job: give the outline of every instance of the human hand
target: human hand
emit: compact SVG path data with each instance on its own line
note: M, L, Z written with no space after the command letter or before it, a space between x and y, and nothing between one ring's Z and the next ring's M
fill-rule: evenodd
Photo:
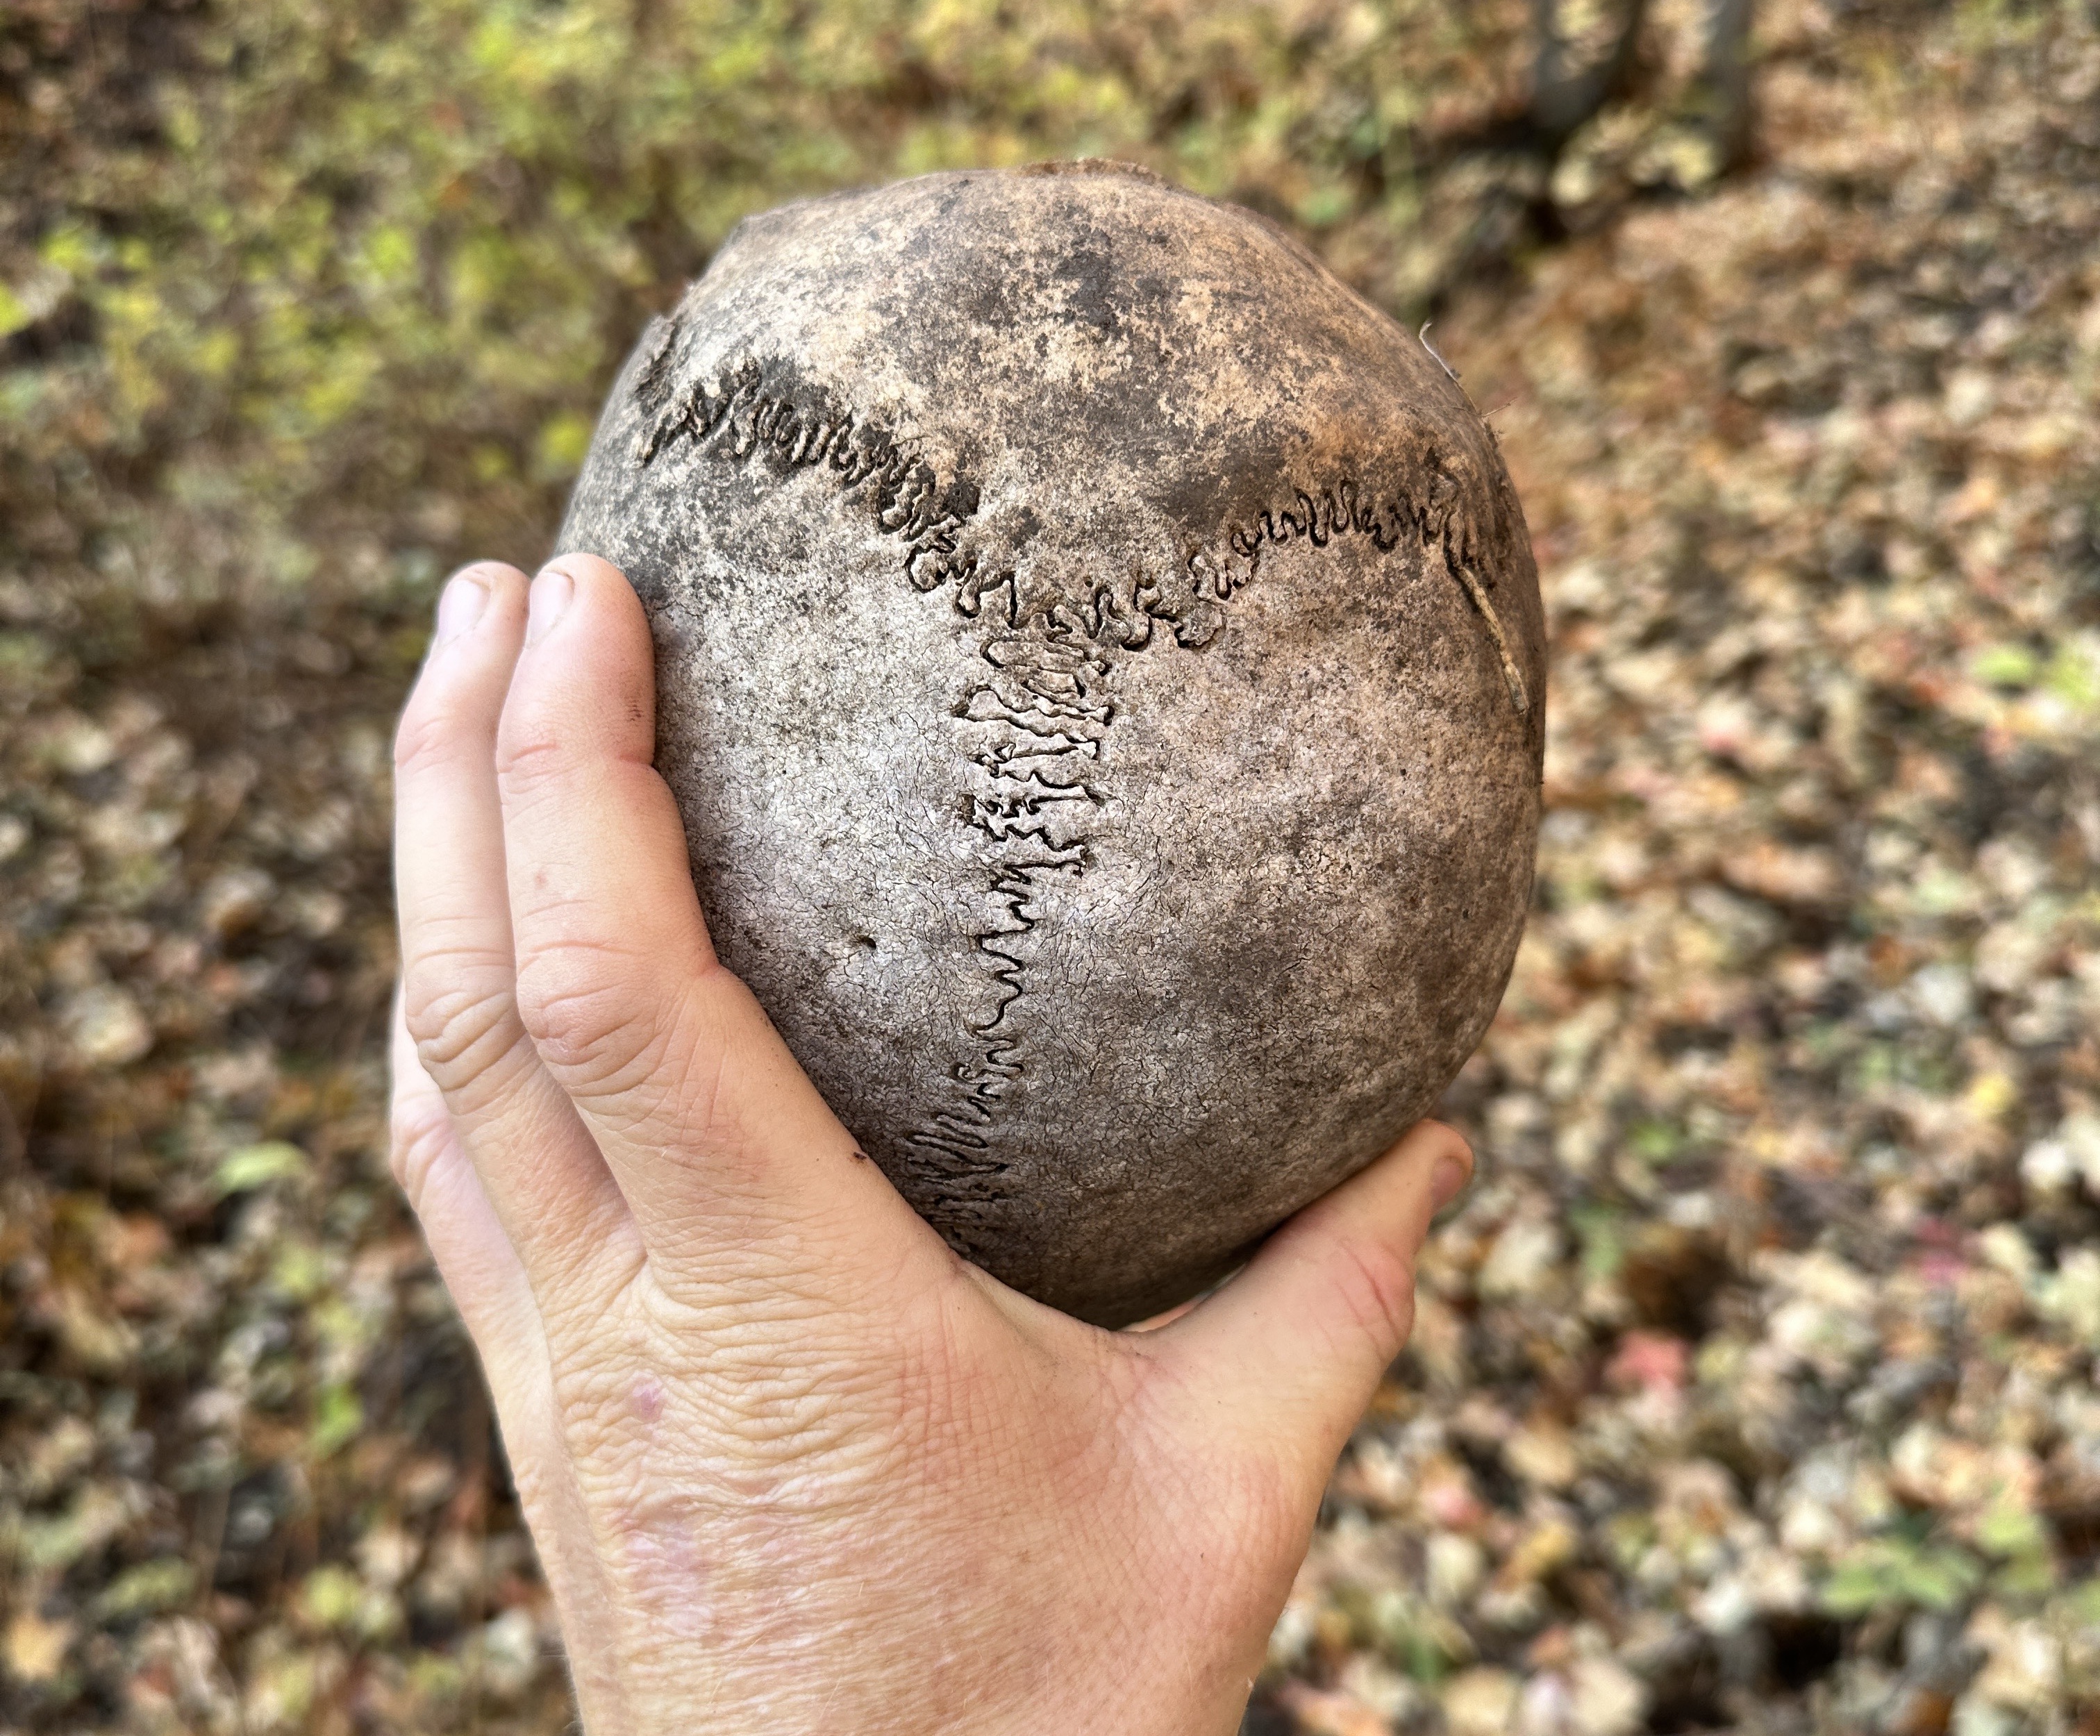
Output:
M614 568L572 555L528 583L515 569L482 565L454 578L397 741L397 867L404 980L395 1050L394 1165L483 1362L518 1491L560 1617L585 1728L592 1732L962 1732L1180 1736L1234 1730L1339 1451L1410 1327L1413 1261L1434 1210L1462 1187L1471 1159L1456 1134L1432 1122L1278 1231L1221 1291L1155 1331L1104 1332L1030 1301L955 1256L854 1147L743 985L716 962L696 902L673 799L654 769L651 640L638 601Z

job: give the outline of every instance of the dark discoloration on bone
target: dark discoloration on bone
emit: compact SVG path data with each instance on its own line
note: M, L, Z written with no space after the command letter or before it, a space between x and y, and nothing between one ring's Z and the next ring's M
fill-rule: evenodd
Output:
M1261 219L1113 167L1055 165L1012 174L951 174L785 208L742 225L673 318L651 324L611 398L561 538L620 563L648 606L659 645L660 760L682 803L702 902L723 958L745 977L862 1147L954 1246L1017 1287L1096 1320L1139 1319L1212 1281L1274 1223L1365 1162L1428 1108L1479 1038L1507 980L1529 893L1543 738L1542 616L1523 519L1489 431L1440 364Z

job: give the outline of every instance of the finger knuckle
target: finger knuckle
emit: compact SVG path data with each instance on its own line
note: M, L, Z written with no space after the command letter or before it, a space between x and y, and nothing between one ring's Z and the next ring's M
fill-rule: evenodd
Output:
M452 709L426 686L420 686L411 698L398 724L394 742L394 764L397 778L406 781L449 762L458 751L459 723Z
M471 1075L482 1071L510 1046L517 1011L507 986L487 967L488 961L427 953L413 960L404 974L403 1015L419 1058L439 1089L455 1091Z
M618 1091L635 1086L655 1069L664 1051L661 1023L648 995L631 983L633 962L618 942L601 937L572 937L520 957L518 972L517 1004L519 1017L543 1060L572 1090Z
M430 1174L447 1156L452 1138L449 1118L441 1105L432 1102L396 1106L390 1121L389 1165L395 1183L420 1216Z
M1370 1240L1348 1236L1339 1240L1333 1252L1333 1277L1342 1305L1342 1316L1351 1329L1369 1342L1382 1361L1390 1362L1405 1346L1412 1324L1414 1308L1414 1276L1412 1261L1396 1250Z
M514 701L506 709L499 732L495 763L497 778L505 795L514 801L528 800L549 790L567 782L576 761L572 749L555 730L541 721L529 703Z
M394 742L394 762L397 778L406 779L457 763L463 755L478 756L485 769L488 763L492 700L473 669L461 670L447 661L428 668L411 693L397 725Z

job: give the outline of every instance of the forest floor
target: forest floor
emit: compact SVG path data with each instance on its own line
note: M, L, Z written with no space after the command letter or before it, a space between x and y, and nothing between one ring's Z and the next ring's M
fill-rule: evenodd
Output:
M1273 210L1432 337L1497 429L1536 538L1553 636L1545 830L1534 914L1500 1018L1449 1097L1487 1176L1423 1262L1415 1337L1344 1455L1249 1721L1264 1734L1630 1736L1635 1732L2100 1733L2100 28L2076 7L1770 5L1759 18L1755 152L1738 174L1680 174L1652 114L1674 50L1661 5L1644 99L1606 109L1554 175L1547 232L1506 233L1507 183L1433 152L1503 100L1520 7L1482 6L1475 37L1412 38L1374 7L1296 9L1332 59L1263 37L1284 119L1232 84L1234 42L1207 36L1172 104L1163 43L1195 15L1166 6L1075 95L1002 131L998 103L1067 49L1045 36L1008 61L897 29L837 120L813 118L810 76L750 55L694 73L768 92L767 179L677 156L675 119L605 120L593 37L488 44L510 11L489 8L459 94L422 100L404 143L355 105L445 64L385 34L454 13L418 0L368 37L276 0L230 24L205 7L112 6L89 29L55 0L0 25L0 1729L51 1732L558 1731L570 1719L555 1632L463 1337L386 1169L382 1025L394 967L387 866L389 736L445 565L541 550L611 362L736 212L803 187L963 158L1105 146ZM611 214L570 201L544 121L601 175L646 158L656 190ZM1365 107L1386 53L1414 55L1464 99ZM730 188L688 231L667 223L688 168ZM289 68L321 82L250 100L244 52ZM399 311L437 272L451 311L429 324Z

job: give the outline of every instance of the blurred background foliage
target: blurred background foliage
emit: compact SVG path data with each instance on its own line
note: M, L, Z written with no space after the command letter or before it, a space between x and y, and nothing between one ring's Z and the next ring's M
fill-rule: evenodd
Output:
M86 496L81 466L150 492L201 540L177 558L159 516L147 566L177 585L300 582L323 569L376 571L407 527L443 559L467 544L521 556L582 454L602 382L647 315L671 300L742 214L837 185L962 165L1013 165L1044 156L1120 155L1297 225L1373 297L1418 322L1460 273L1499 259L1568 207L1709 179L1721 165L1699 125L1702 9L1658 6L1657 46L1612 136L1551 182L1559 144L1532 117L1538 47L1529 0L1291 0L1291 4L907 3L907 0L527 0L95 5L31 0L0 21L11 85L0 248L0 320L12 461L58 456L64 516L126 536L123 501ZM1578 68L1605 59L1623 20L1598 6L1564 26Z
M1111 153L1277 217L1450 359L1498 434L1533 527L1552 633L1545 822L1533 920L1498 1020L1443 1105L1489 1157L1491 1176L1423 1258L1416 1334L1343 1457L1249 1720L1262 1736L1633 1736L1639 1731L2071 1736L2100 1731L2100 40L2090 0L11 0L0 10L0 1729L55 1732L556 1731L569 1720L555 1633L459 1328L386 1174L382 1031L392 978L386 739L445 570L474 556L538 559L618 359L743 214L802 194L938 167Z

